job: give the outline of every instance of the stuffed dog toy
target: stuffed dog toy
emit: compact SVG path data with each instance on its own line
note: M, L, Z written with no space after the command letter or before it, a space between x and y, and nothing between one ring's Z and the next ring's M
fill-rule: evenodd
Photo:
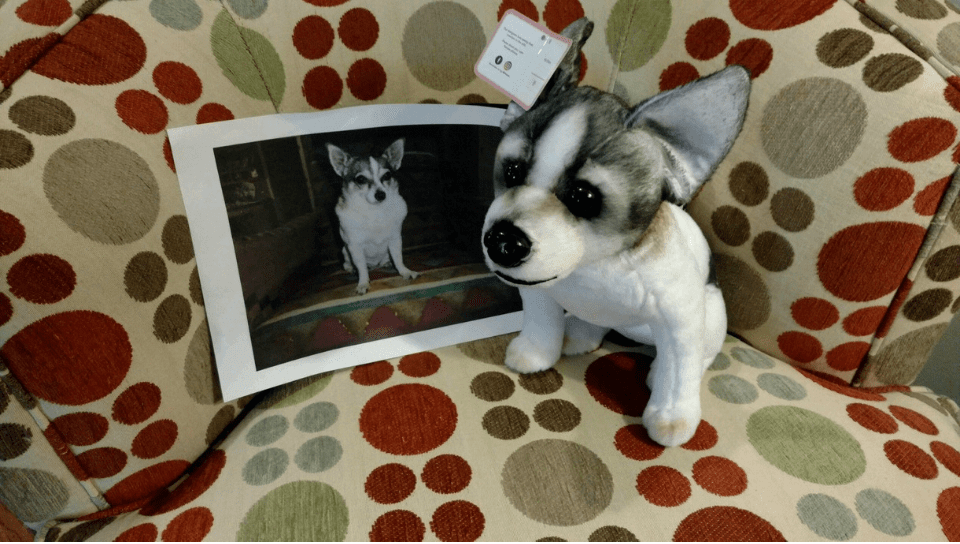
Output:
M344 242L343 253L345 270L349 272L356 270L359 276L356 294L364 295L369 289L369 269L389 265L391 261L402 277L409 280L417 277L417 273L407 268L403 262L401 228L407 213L407 206L400 194L395 173L400 167L404 151L404 139L398 139L385 149L381 156L352 155L332 144L327 144L330 164L342 181L341 195L335 208L340 224L340 233Z
M608 331L615 330L630 339L657 346L647 383L652 395L641 419L652 439L665 446L682 445L694 435L701 417L700 381L722 346L726 332L726 313L722 296L713 276L710 247L698 226L680 206L690 201L729 151L744 121L750 86L749 72L738 65L653 97L630 109L619 97L590 87L577 87L580 48L592 32L593 23L581 18L562 32L574 42L541 97L527 113L511 102L501 124L504 134L496 154L494 172L496 196L485 217L482 239L487 265L502 281L519 288L524 310L521 333L508 345L505 364L521 374L550 369L561 355L581 354L597 349Z

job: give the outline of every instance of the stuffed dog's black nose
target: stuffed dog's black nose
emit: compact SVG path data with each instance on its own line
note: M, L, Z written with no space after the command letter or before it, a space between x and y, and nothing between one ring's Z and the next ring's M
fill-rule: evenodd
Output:
M378 202L382 202L385 200L386 196L385 192L382 190L377 190L375 193L375 198Z
M483 237L483 243L491 260L498 265L507 268L512 268L517 266L530 254L531 242L524 232L510 222L502 220L493 224L490 229Z

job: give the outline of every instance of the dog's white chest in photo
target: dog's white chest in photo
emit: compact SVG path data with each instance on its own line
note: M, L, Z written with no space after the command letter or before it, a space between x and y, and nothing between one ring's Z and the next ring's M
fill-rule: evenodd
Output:
M331 166L342 181L341 195L335 209L340 225L340 232L343 243L344 269L358 273L357 294L364 295L370 288L369 269L385 266L392 263L402 277L409 280L416 278L417 274L404 265L402 251L402 225L407 213L407 206L399 191L396 171L400 168L404 150L404 139L398 139L385 149L381 156L352 155L331 144L327 145Z
M487 265L502 281L519 288L524 312L521 332L508 346L505 365L519 372L538 372L552 367L561 356L585 353L598 348L607 332L614 330L631 339L655 345L657 351L647 382L652 394L641 419L652 439L668 447L683 444L693 436L701 418L700 385L703 374L721 348L726 334L726 314L721 291L712 277L710 249L701 229L683 209L730 150L742 127L750 88L749 73L736 65L629 107L618 97L590 87L578 87L580 48L592 32L593 24L581 18L562 32L574 43L538 101L526 112L511 102L501 123L504 135L496 154L494 173L496 197L486 215L482 238Z

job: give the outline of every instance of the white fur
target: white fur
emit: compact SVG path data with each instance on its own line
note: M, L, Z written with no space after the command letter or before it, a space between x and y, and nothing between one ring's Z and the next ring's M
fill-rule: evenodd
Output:
M721 348L726 331L726 316L720 291L710 284L705 288L708 270L709 248L699 228L683 210L669 203L662 203L673 222L662 248L642 244L633 251L621 253L579 268L547 287L520 287L524 307L524 327L508 349L506 365L520 372L534 372L549 369L559 357L565 329L564 309L572 315L566 318L566 344L564 353L569 355L591 351L599 346L604 336L611 328L634 340L656 344L657 354L649 380L652 396L643 414L643 422L652 438L664 445L679 445L692 438L701 417L699 386L703 374Z
M535 153L539 158L531 170L527 184L537 187L550 188L555 184L558 177L570 164L575 158L587 128L586 113L583 107L576 107L559 115L544 132L538 140L535 147Z
M391 261L404 279L413 280L418 274L407 268L403 262L401 228L407 213L407 206L400 194L395 183L386 185L379 181L384 171L372 156L369 160L369 173L374 181L367 190L351 189L347 183L335 208L340 224L340 233L345 245L343 249L345 270L357 272L359 277L356 293L362 295L369 290L369 269L388 265ZM402 151L402 139L400 143L398 156L396 141L383 155L395 168L399 168ZM343 152L331 145L331 160L338 175L342 175L342 171L335 162L334 154ZM376 199L375 194L378 190L383 191L387 197L381 202Z
M518 286L524 311L521 333L509 344L504 363L518 372L537 372L551 368L562 354L582 354L598 348L605 334L614 329L630 339L657 346L647 383L652 393L641 419L652 439L667 447L683 444L693 437L701 418L700 385L704 373L722 347L728 321L720 288L708 282L711 249L696 222L674 202L687 203L729 151L741 129L749 97L749 73L737 65L640 103L623 119L611 114L620 110L599 91L575 92L577 65L569 65L545 100L525 115L509 108L501 125L507 132L498 150L494 176L505 176L501 164L511 159L509 189L497 195L486 216L483 237L487 264L504 282ZM564 30L581 46L592 31L592 24L582 18Z

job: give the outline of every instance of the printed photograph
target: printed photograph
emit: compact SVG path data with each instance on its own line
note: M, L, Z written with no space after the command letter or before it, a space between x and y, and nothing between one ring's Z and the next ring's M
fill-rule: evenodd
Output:
M216 147L213 154L226 208L257 371L327 351L520 311L522 306L517 292L493 277L484 263L480 235L486 210L494 198L491 165L502 132L496 126L439 124L383 127L308 134Z

